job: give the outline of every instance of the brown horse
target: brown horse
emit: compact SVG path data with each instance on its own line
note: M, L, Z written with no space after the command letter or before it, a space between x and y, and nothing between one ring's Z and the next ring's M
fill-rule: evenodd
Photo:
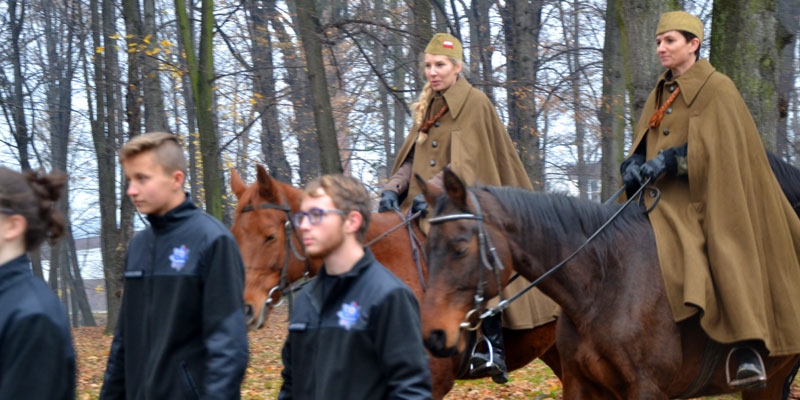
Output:
M238 200L234 223L231 229L239 245L246 268L245 300L247 312L248 326L252 329L258 329L266 320L271 306L290 290L288 286L301 280L304 275L313 276L319 271L321 260L305 259L299 240L291 224L290 214L299 211L302 190L273 179L262 166L257 165L257 181L247 186L235 171L231 171L231 187ZM390 212L372 214L365 241L380 262L405 282L421 301L424 292L423 283L428 272L423 261L418 270L417 259L422 261L422 252L415 253L412 237L424 237L416 221L410 224L415 235L410 234L401 215ZM507 365L511 370L521 368L537 357L541 357L556 373L560 372L557 352L553 344L555 340L555 322L528 330L504 330L504 338L507 350ZM430 357L434 399L441 399L452 387L461 366L464 354L443 358Z
M649 221L641 209L633 206L622 209L618 205L606 206L561 195L549 195L512 188L477 187L469 188L450 170L445 170L444 188L419 182L429 204L434 204L430 230L425 246L429 264L428 279L429 286L421 306L424 339L431 353L445 353L451 348L461 346L459 325L470 310L485 311L474 299L475 292L482 290L486 298L493 297L515 271L532 281L545 275L538 287L561 306L562 313L558 320L557 346L560 354L565 399L659 399L705 396L732 392L726 382L725 357L732 346L722 344L713 345L694 319L675 324L667 301L658 261L654 236ZM761 391L743 392L743 399L778 399L787 390L800 356L769 357L762 351L768 376L767 388ZM555 271L548 269L572 253L573 257ZM597 236L591 234L611 220Z

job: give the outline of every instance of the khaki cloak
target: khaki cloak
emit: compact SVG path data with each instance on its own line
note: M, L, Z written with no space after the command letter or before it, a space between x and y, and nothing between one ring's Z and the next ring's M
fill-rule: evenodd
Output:
M416 143L420 127L415 123L398 153L390 181L384 186L384 190L393 190L401 194L408 188L408 192L401 205L403 210L410 208L413 198L421 191L409 172L419 174L424 180L430 180L447 165L468 185L515 186L531 190L532 186L511 140L492 103L484 93L476 89L464 78L460 78L443 95L434 97L426 118L436 114L446 102L449 109L429 131L427 140L421 144ZM553 321L556 303L535 288L510 305L503 313L503 326L513 329L530 329ZM528 281L520 277L503 290L507 299L528 285ZM405 173L396 174L409 155L413 155L413 168Z
M772 356L800 353L800 296L796 295L800 280L800 221L785 197L770 167L756 126L738 90L728 77L718 72L705 60L700 60L674 81L667 81L667 72L661 76L655 90L651 92L636 130L631 153L641 145L645 146L647 160L652 159L660 150L688 143L688 174L684 176L663 176L654 184L661 191L661 198L649 216L654 232L668 297L676 322L699 313L701 326L710 337L723 344L755 339L762 340ZM664 115L661 125L650 130L649 118L678 85L682 91ZM654 203L654 197L644 196L648 207Z

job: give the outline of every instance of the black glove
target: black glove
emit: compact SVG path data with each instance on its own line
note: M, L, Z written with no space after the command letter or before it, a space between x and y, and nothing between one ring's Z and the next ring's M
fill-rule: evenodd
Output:
M423 194L418 194L413 200L411 209L411 213L414 214L420 212L423 217L427 216L428 210L428 205L425 198Z
M382 212L394 210L399 211L400 209L397 192L389 190L385 190L387 191L382 192L381 197L379 204L378 212Z
M668 174L672 176L677 176L680 172L685 174L685 163L687 152L687 144L683 145L661 150L657 156L643 164L639 171L643 179L649 178L654 181L664 174ZM684 167L679 169L679 164L683 164Z
M643 180L640 173L640 169L645 160L645 156L635 153L623 161L620 167L620 172L622 176L623 185L627 191L636 191L641 185Z

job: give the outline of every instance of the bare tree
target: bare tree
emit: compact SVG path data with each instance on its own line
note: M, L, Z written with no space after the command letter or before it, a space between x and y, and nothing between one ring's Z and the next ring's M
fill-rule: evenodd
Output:
M306 60L307 72L311 88L311 98L320 151L322 173L341 173L343 169L340 157L330 99L322 54L319 17L313 0L297 0L297 31L302 42Z
M291 182L292 171L285 154L279 121L278 106L278 100L276 92L276 82L274 74L273 39L269 29L270 19L276 17L276 0L268 0L261 2L253 0L246 0L244 4L250 16L250 21L249 25L253 58L252 65L254 85L256 94L256 109L260 113L261 131L261 146L267 165L272 176L277 179L286 182Z
M752 2L744 0L715 0L712 16L712 25L710 61L719 71L729 76L735 83L746 103L755 121L766 147L775 150L778 107L777 84L779 65L778 49L776 45L776 32L777 18L774 2Z
M217 122L214 105L213 79L214 81L213 32L214 27L213 0L202 0L201 7L200 38L197 47L193 41L192 25L187 12L187 3L183 0L175 0L175 4L181 40L185 52L192 85L192 92L195 103L200 141L200 149L202 161L202 170L203 188L205 192L205 211L221 220L223 219L222 191L222 173Z
M535 85L539 68L539 37L541 30L541 15L543 2L539 0L507 2L505 8L500 9L506 41L508 110L509 119L508 132L511 137L519 146L520 157L525 167L534 189L541 192L544 188L544 154L541 148L542 143L537 124L538 111L536 102Z
M619 185L619 165L624 155L625 99L624 61L622 51L622 38L620 26L620 13L618 1L608 1L606 4L605 33L603 53L603 75L602 100L598 116L600 122L602 150L601 167L601 182L602 186L601 199L604 201L610 197Z
M642 114L644 105L662 69L656 56L654 46L656 29L663 9L662 4L666 0L621 0L619 4L619 10L621 17L621 32L625 41L624 52L627 73L627 80L631 122L631 126L635 126L637 120Z
M800 33L800 2L792 0L777 0L777 7L778 24L777 29L777 39L780 60L779 65L779 74L777 87L778 103L778 117L776 131L776 152L787 159L796 152L790 148L790 141L788 137L790 108L792 94L795 90L794 85L798 67L798 63L794 56L795 47Z

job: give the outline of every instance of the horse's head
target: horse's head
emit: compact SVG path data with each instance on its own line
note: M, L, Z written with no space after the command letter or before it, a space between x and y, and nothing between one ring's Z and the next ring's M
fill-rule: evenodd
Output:
M239 246L246 269L246 280L244 297L248 327L252 329L260 329L268 316L269 308L280 300L286 285L301 278L306 270L306 264L298 251L299 244L290 221L290 212L298 210L301 190L276 180L269 175L262 165L257 165L257 181L247 186L235 170L231 170L231 187L237 198L235 217L231 230Z
M513 250L511 241L504 238L499 217L486 218L490 214L504 214L497 203L487 194L469 190L461 180L448 169L444 169L444 189L427 183L418 176L415 177L420 185L428 203L434 205L433 212L429 220L431 227L425 244L428 266L428 288L421 305L423 336L426 345L434 356L446 357L465 350L465 335L460 334L462 329L476 329L479 325L479 316L485 309L485 302L498 294L498 281L505 283L510 278L510 267Z

